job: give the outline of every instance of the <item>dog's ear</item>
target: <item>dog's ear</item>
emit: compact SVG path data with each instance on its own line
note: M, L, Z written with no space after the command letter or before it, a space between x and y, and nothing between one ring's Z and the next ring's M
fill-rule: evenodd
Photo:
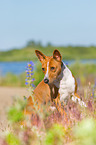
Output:
M41 62L45 59L45 55L38 50L35 50L36 55L40 61Z
M57 49L55 50L54 50L53 54L53 58L58 61L61 61L62 59L62 57L59 51Z

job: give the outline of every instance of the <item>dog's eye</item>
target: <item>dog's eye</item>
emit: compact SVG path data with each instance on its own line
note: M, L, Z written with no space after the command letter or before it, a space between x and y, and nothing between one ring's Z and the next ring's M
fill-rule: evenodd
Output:
M55 67L54 67L49 68L53 71L54 69L55 71Z
M42 71L45 71L45 68L42 68Z

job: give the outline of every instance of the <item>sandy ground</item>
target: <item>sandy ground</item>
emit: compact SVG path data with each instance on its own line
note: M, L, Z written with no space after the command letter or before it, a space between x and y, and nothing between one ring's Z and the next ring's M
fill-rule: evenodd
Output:
M26 88L20 88L14 87L16 88L12 87L0 87L0 131L3 130L5 130L8 125L6 114L6 111L9 109L7 108L11 106L13 101L13 97L17 96L21 96L19 97L23 98L23 96L28 96L28 92L27 92Z

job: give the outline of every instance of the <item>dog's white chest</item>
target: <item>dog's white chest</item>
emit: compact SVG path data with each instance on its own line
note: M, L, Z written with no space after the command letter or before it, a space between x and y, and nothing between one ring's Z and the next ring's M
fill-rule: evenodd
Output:
M60 97L60 101L64 101L65 99L69 99L67 98L74 94L75 88L75 80L73 76L72 75L71 71L66 67L65 68L63 71L63 76L61 80L60 79L59 91Z

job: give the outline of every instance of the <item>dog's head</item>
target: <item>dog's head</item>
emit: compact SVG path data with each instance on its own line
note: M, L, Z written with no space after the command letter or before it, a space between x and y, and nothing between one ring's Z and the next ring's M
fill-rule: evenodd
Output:
M45 75L44 78L44 82L47 84L51 84L56 80L58 76L61 72L62 61L62 57L59 51L58 50L54 50L53 55L54 56L46 56L41 52L37 50L35 50L35 52L38 58L42 64L42 70Z

